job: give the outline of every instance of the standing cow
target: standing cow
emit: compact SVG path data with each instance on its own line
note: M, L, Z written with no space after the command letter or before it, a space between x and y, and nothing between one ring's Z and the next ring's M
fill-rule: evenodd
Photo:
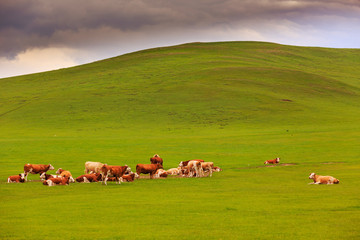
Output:
M25 182L27 179L28 173L35 174L41 174L48 171L49 170L54 170L54 167L50 164L45 165L43 164L28 164L30 163L24 165Z
M136 173L140 176L141 173L146 174L150 174L150 179L153 179L154 174L155 174L158 169L162 169L163 167L162 165L158 163L159 164L137 164L136 167Z
M101 169L101 171L103 178L103 184L107 185L107 183L108 177L113 176L120 185L121 183L120 178L126 173L127 173L131 172L131 168L126 165L124 166L112 166L105 164L104 164Z
M85 168L84 172L85 174L94 173L101 173L101 169L104 164L100 162L95 162L87 161L85 164Z

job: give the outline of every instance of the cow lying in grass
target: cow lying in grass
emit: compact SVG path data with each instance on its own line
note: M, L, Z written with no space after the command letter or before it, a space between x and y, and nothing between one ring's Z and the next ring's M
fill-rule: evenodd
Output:
M16 183L14 182L19 183L19 182L24 183L25 181L25 174L23 173L20 174L11 176L8 177L7 182L10 183Z
M138 175L139 174L131 172L128 174L124 174L121 178L120 176L120 181L123 182L133 182L136 177L137 179Z
M264 164L276 164L280 162L280 158L276 158L274 159L265 161Z
M316 175L315 173L311 173L309 177L309 179L313 179L314 182L312 183L308 183L311 184L338 184L339 182L339 180L331 176L326 176Z
M102 175L99 173L94 173L92 174L85 174L78 177L76 179L77 182L85 182L83 183L97 182L102 180Z
M57 178L51 178L43 182L43 185L48 185L50 188L50 186L59 185L68 185L69 183L69 179L71 178L65 177L59 177Z
M71 171L64 170L61 168L59 168L56 173L57 174L61 175L59 176L61 177L65 177L69 178L70 183L74 183L75 181L73 178L71 173L69 172Z
M40 179L42 182L51 178L57 178L61 176L57 175L47 174L44 172L40 175Z

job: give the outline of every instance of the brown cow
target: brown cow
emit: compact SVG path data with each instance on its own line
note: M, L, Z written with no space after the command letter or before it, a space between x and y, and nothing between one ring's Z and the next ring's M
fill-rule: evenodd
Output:
M202 162L197 160L192 160L187 163L187 166L183 167L183 168L187 169L188 175L186 176L191 177L202 177L203 175L203 171L201 165Z
M316 175L315 173L311 173L309 177L309 179L313 179L314 182L312 183L308 183L311 184L338 184L339 182L339 180L331 176L326 176Z
M154 155L154 156L150 158L151 165L152 164L161 164L159 165L163 166L163 159L157 154Z
M61 178L62 177L68 177L70 182L71 183L75 182L75 181L72 176L72 175L69 171L65 170L64 170L61 168L59 168L56 172L56 174L59 174Z
M205 172L210 172L209 176L211 177L212 175L213 170L214 166L213 162L202 162L201 165L202 171Z
M12 183L16 182L17 183L21 182L21 183L25 182L25 174L23 173L20 174L11 176L8 177L7 181L8 183Z
M121 184L120 178L126 173L130 172L131 170L131 168L126 165L124 166L112 166L105 164L104 164L101 169L102 174L103 178L103 184L107 185L107 181L109 176L111 176L115 177L117 182L120 184Z
M168 175L167 171L166 171L163 169L158 169L155 174L154 177L156 178L160 178L161 177L166 178Z
M54 167L50 164L46 165L42 164L28 164L30 163L24 165L25 182L27 179L28 173L37 174L42 174L43 172L47 172L49 170L54 170Z
M276 158L274 159L265 161L264 164L276 164L280 162L280 158Z
M162 169L164 167L160 164L137 164L136 167L136 172L139 176L141 173L146 174L150 173L150 179L152 179L154 174L155 174L158 169Z
M47 174L45 172L40 175L40 179L43 183L44 180L47 180L51 178L57 178L61 176L57 175Z
M124 175L120 178L120 181L123 182L133 182L136 176L137 177L138 177L137 173L135 173L131 172L131 173Z
M77 182L82 182L86 183L95 182L101 181L102 177L103 176L99 173L95 173L97 174L85 174L78 177L76 179Z
M67 177L61 177L57 178L51 178L43 182L43 185L48 185L50 188L50 186L59 185L68 185L69 183L69 178Z

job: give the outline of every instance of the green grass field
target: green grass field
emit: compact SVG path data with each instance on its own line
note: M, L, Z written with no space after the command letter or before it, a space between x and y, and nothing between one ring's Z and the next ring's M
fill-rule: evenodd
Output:
M274 239L360 239L360 49L332 49L289 46L259 42L226 42L222 43L196 43L146 50L76 67L0 80L0 239ZM212 178L192 178L142 179L118 185L112 182L105 186L100 183L85 184L75 183L68 186L45 187L38 181L39 175L29 175L30 182L22 184L6 184L7 177L22 172L25 163L48 164L71 171L74 177L83 174L85 161L98 161L114 165L128 165L134 170L137 163L149 163L149 158L157 152L163 159L165 169L176 167L180 161L198 158L213 162L225 170L214 174ZM340 185L308 185L310 172L334 176L340 180ZM289 165L264 167L263 161L277 157Z

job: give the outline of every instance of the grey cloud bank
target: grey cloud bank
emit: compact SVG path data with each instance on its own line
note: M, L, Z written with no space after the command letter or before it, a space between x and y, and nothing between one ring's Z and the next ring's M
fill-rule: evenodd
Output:
M4 66L0 72L0 77L23 74L19 69L15 72L8 69L16 69L16 64L21 68L27 64L24 59L32 54L34 63L38 61L38 65L33 67L34 71L41 71L41 63L54 61L34 53L51 49L62 53L56 55L63 59L64 66L60 64L61 59L57 63L52 69L69 65L80 64L143 49L195 41L232 41L247 40L268 41L294 45L348 48L360 48L360 1L351 0L343 1L297 1L263 0L259 1L235 0L222 1L218 0L184 0L180 1L150 0L106 0L102 1L82 0L73 1L21 0L17 1L4 0L0 2L0 64Z

